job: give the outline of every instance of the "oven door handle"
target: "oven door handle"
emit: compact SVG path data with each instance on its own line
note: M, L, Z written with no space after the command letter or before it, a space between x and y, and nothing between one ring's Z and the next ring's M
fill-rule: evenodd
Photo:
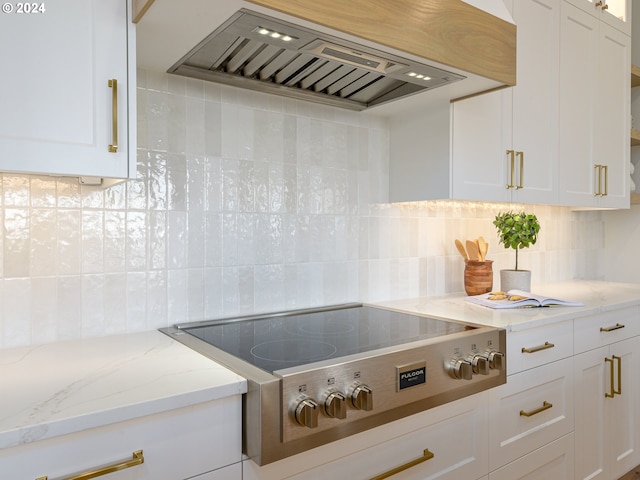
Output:
M433 458L434 458L434 454L427 449L425 449L422 456L405 464L402 465L377 476L371 478L370 480L381 480L386 479L396 474L420 464Z

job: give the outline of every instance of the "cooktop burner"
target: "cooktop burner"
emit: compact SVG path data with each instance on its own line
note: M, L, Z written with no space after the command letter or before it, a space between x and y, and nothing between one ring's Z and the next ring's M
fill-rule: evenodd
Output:
M270 373L286 368L298 366L318 361L337 358L349 355L460 332L471 329L466 325L391 311L379 308L358 305L353 307L272 317L233 320L181 328L183 330L224 351L240 358Z

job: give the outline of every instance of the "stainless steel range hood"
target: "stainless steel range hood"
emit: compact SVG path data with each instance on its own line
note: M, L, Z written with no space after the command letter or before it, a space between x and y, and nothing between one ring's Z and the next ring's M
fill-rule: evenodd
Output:
M406 96L464 79L464 76L356 44L247 10L243 8L170 68L169 72L255 90L289 96L356 110L360 110Z
M420 99L434 90L450 99L506 85L504 81L469 72L448 64L431 61L407 51L390 47L389 42L381 43L357 36L259 5L264 0L192 0L186 4L172 0L156 0L137 26L138 65L144 68L165 71L176 74L360 111L410 97ZM343 9L353 8L366 22L366 11L354 1L341 4ZM420 8L432 0L414 0L406 2ZM313 4L291 6L297 8L304 6L306 13ZM327 8L332 0L324 0L320 7ZM450 8L449 1L446 6L430 7L435 10ZM407 39L417 35L408 28ZM464 37L457 30L450 37ZM417 37L422 26L418 24ZM399 35L405 35L401 26Z

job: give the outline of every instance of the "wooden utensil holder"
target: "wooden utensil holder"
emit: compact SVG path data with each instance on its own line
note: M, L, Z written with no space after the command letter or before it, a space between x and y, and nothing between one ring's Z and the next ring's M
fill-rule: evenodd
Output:
M469 260L465 262L464 279L464 285L466 293L470 296L483 294L491 292L493 288L493 273L492 266L493 260L479 261Z

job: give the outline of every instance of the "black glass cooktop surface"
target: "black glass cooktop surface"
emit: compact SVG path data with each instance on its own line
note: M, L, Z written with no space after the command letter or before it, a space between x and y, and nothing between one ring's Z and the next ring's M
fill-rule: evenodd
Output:
M358 306L349 308L246 319L221 321L194 326L182 325L181 329L226 352L242 359L270 373L282 369L374 350L465 331L471 328L461 324L396 312L368 306Z

